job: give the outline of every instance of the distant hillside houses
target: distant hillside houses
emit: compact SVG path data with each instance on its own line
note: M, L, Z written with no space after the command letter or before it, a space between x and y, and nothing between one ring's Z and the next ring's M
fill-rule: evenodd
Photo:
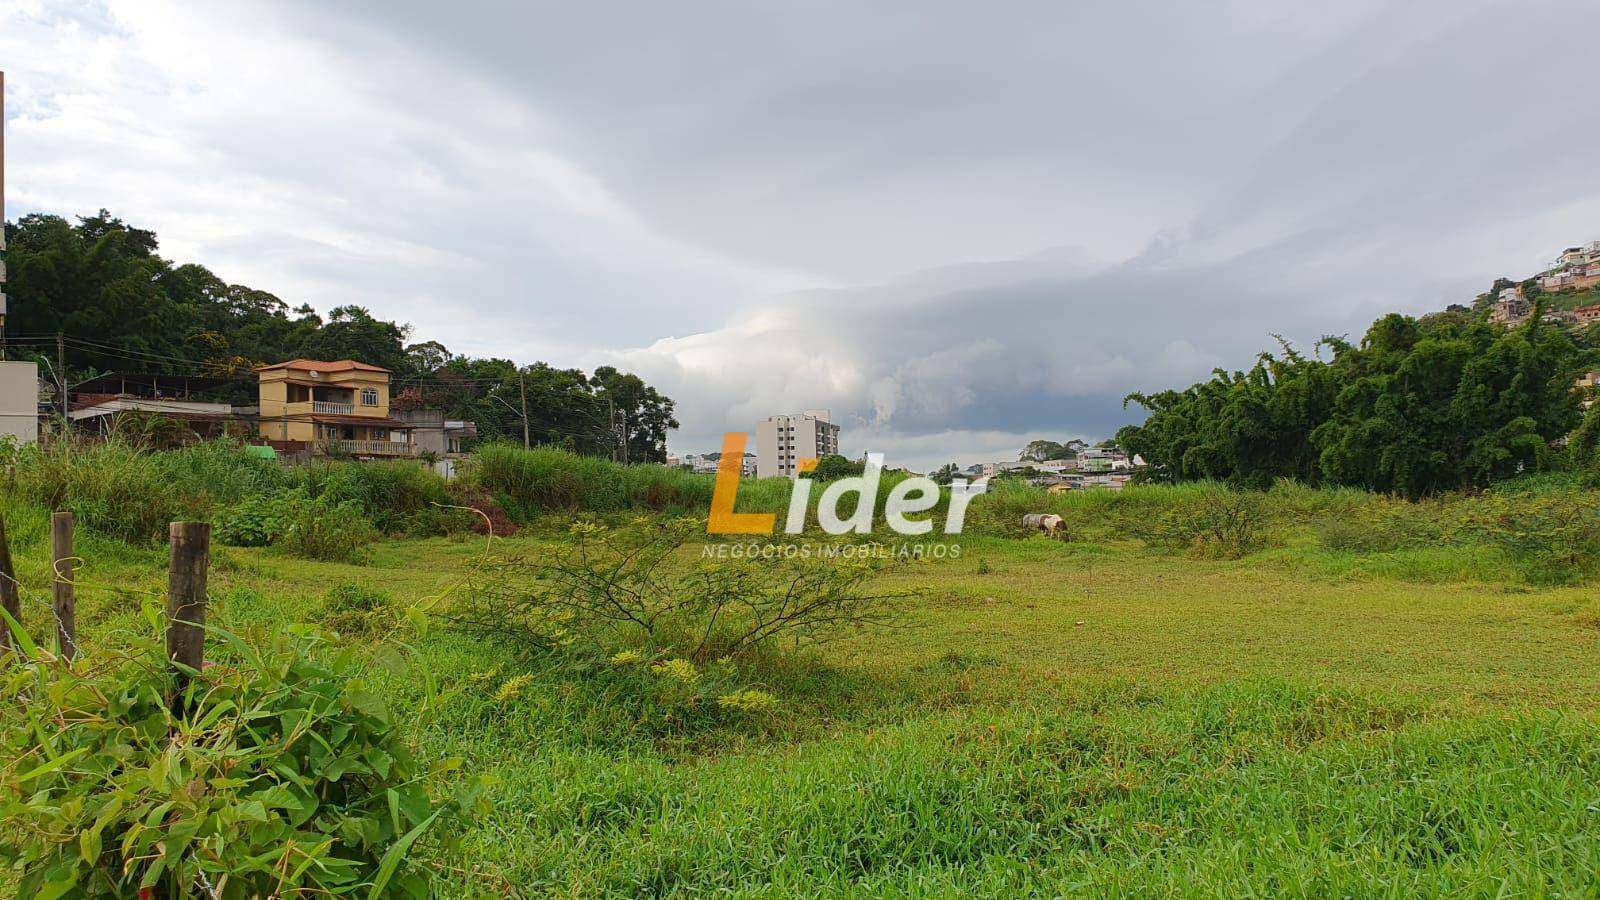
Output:
M1502 287L1490 303L1488 317L1490 322L1512 328L1527 320L1531 314L1533 305L1526 297L1520 284ZM1541 319L1552 324L1585 325L1600 321L1600 303L1570 309L1548 308ZM1571 290L1581 290L1600 282L1600 263L1595 266L1596 280L1583 284L1574 283Z
M1539 276L1539 284L1545 291L1585 290L1600 284L1600 241L1593 241L1586 245L1566 248L1550 268Z

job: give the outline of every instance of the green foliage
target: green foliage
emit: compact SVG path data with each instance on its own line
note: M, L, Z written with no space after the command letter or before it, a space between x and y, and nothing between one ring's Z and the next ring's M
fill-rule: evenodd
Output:
M1377 495L1360 504L1349 504L1316 521L1315 528L1322 546L1332 551L1367 554L1392 552L1459 542L1461 515L1457 508L1443 499L1431 502L1409 502Z
M321 607L314 613L316 620L329 629L340 634L363 637L382 632L396 623L397 615L392 597L386 592L367 586L351 582L334 585L324 596Z
M503 501L508 513L526 519L537 513L551 510L601 512L641 509L682 512L708 510L714 482L714 478L656 465L622 466L603 459L542 448L530 450L504 443L479 446L466 469L468 478Z
M1568 448L1572 464L1584 477L1591 481L1600 480L1600 403L1594 403L1585 413L1578 427L1569 438Z
M435 775L414 763L382 702L354 676L348 660L313 663L314 641L291 635L258 652L234 641L240 658L197 674L179 704L169 703L170 671L160 645L145 641L86 670L43 655L0 673L0 702L11 710L0 724L0 858L19 870L19 896L134 896L147 887L161 897L216 895L225 898L301 895L423 897L429 894L427 875L408 865L408 847L454 805L440 805L428 793Z
M1182 495L1153 517L1141 511L1133 511L1124 518L1123 530L1144 540L1153 546L1214 558L1237 559L1260 548L1265 541L1266 513L1264 499L1259 492L1230 489L1223 485L1208 482L1199 489Z
M512 558L484 567L468 595L451 613L461 626L542 650L580 642L603 651L614 645L642 645L700 662L741 655L770 642L819 642L847 630L886 624L894 619L893 603L905 593L866 587L877 568L863 560L750 554L703 558L688 566L679 561L687 542L703 533L699 520L637 520L615 528L589 521L571 525L568 540L535 560Z
M19 449L15 457L15 488L20 496L43 507L72 511L80 525L135 544L164 540L171 520L208 518L217 509L263 492L282 489L290 478L277 463L247 455L239 446L225 442L204 442L169 451L154 451L116 440L96 443L57 443L48 447L37 445Z
M1179 481L1214 479L1248 487L1265 488L1280 476L1315 481L1317 474L1316 449L1310 441L1310 431L1327 418L1338 389L1325 364L1303 356L1284 344L1281 358L1263 352L1249 372L1216 371L1213 379L1183 390L1128 396L1152 412L1143 425L1124 427L1116 437L1128 454L1143 456L1154 477Z
M247 498L231 509L219 515L214 525L214 535L221 543L244 547L267 547L276 535L280 534L285 526L283 520L286 502L282 495L258 495Z
M1279 477L1352 486L1416 497L1453 489L1480 487L1526 472L1555 468L1563 464L1549 448L1578 424L1579 396L1572 386L1577 375L1595 362L1595 353L1580 348L1564 330L1539 323L1537 316L1510 332L1484 322L1442 316L1421 321L1392 314L1375 322L1359 347L1332 338L1324 342L1334 353L1330 362L1304 358L1286 346L1281 358L1264 353L1249 372L1217 372L1213 379L1184 390L1128 397L1151 411L1146 423L1119 430L1118 440L1150 464L1155 477L1173 480L1214 479L1263 488Z
M240 546L270 546L298 557L328 561L353 562L363 559L363 548L381 535L367 518L359 502L353 499L340 500L331 494L310 497L302 487L277 494L250 498L219 518L216 528L217 538L223 542Z
M664 461L666 431L677 427L671 401L637 377L606 366L589 375L540 363L520 367L508 360L458 357L433 340L406 345L411 326L378 318L364 308L347 305L330 310L325 320L306 304L294 308L271 293L227 283L200 264L177 265L159 256L155 233L130 226L103 210L72 224L60 216L35 214L6 225L10 330L15 334L65 334L68 377L130 368L131 358L142 371L249 376L253 364L301 358L332 360L351 358L386 368L394 374L395 406L402 409L425 405L446 410L448 417L474 420L481 434L521 439L523 426L519 409L508 401L527 389L531 438L584 453L607 453L618 448L609 416L614 412L626 424L629 461ZM220 398L247 403L255 398L254 380L242 377L215 390ZM13 355L29 356L27 347L13 347Z
M1501 548L1532 584L1570 584L1592 577L1600 570L1600 498L1594 492L1567 490L1533 494L1511 495L1496 493L1487 495L1475 502L1468 513L1468 524L1488 542Z
M1069 440L1063 443L1044 439L1037 439L1029 442L1019 454L1019 462L1043 462L1049 460L1074 458L1079 450L1088 446L1084 441L1076 439Z
M364 546L378 539L379 533L366 517L359 503L354 500L338 500L328 494L310 498L298 490L277 497L277 514L269 542L274 547L297 557L327 561L354 562L362 559Z
M819 458L816 466L808 477L817 482L825 482L847 477L853 477L863 475L866 463L862 460L852 460L841 455L833 454L828 454Z
M336 502L352 502L358 505L365 517L382 532L394 535L435 536L471 527L463 511L441 508L451 504L446 481L430 468L411 461L376 461L345 465L334 465L299 474L307 490Z

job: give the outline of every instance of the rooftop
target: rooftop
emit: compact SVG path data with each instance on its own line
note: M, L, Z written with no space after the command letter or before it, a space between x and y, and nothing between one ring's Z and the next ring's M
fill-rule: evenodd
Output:
M352 371L364 371L388 374L389 370L376 366L348 359L333 361L325 361L302 359L297 359L275 364L256 367L257 372L288 369L329 373Z

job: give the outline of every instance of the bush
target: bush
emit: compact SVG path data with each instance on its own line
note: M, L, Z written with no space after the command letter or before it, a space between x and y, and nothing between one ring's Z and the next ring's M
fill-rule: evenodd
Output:
M346 562L359 561L365 546L378 538L378 533L355 500L338 500L327 494L312 498L299 488L276 495L248 499L219 520L217 527L218 540L239 546L270 546L302 558Z
M321 606L315 614L316 620L329 629L344 635L365 636L381 631L394 624L396 618L392 598L385 592L354 583L344 583L331 588L325 595Z
M1231 489L1219 484L1205 484L1169 506L1153 518L1141 514L1128 517L1123 522L1124 529L1152 545L1171 550L1186 550L1196 555L1215 558L1238 559L1264 545L1266 520L1263 496L1260 492Z
M1575 489L1523 495L1489 494L1471 506L1468 512L1468 525L1487 542L1501 549L1516 565L1529 582L1541 585L1575 584L1600 573L1600 495Z
M377 539L380 535L365 516L358 502L352 500L338 501L327 495L309 499L297 491L286 495L270 544L294 556L310 559L353 563L362 559L364 547Z
M283 525L281 520L285 502L283 496L256 496L245 500L231 510L219 516L215 524L215 535L220 542L234 546L251 547L262 547L270 544L274 534L281 532Z
M639 520L616 529L588 521L572 525L568 542L537 562L509 559L486 567L452 615L460 625L543 649L580 641L599 649L618 644L667 651L696 663L739 654L775 640L821 641L845 629L884 624L894 619L891 602L905 593L867 588L875 568L864 561L798 557L703 559L690 566L676 562L686 542L704 526L696 520Z
M442 508L451 504L445 480L431 469L412 461L376 461L335 464L302 476L302 482L309 494L328 497L337 502L353 501L377 529L387 534L418 536L439 535L469 527L464 511Z
M146 888L155 896L427 896L427 878L407 863L408 848L455 804L437 804L428 789L439 773L421 770L404 746L383 703L365 689L344 659L322 666L309 661L314 641L293 635L260 652L244 648L236 664L208 668L194 677L181 704L169 703L170 671L160 645L149 640L86 671L33 651L33 664L9 667L0 683L0 702L11 710L0 726L0 858L19 871L18 896L138 896Z
M43 508L72 511L79 525L135 544L164 540L170 521L203 518L210 512L211 501L203 491L186 491L161 453L145 453L132 445L118 442L79 444L64 442L47 447L33 444L18 453L15 478L17 493Z
M503 537L515 534L519 527L489 492L480 486L457 481L448 485L448 496L452 504L475 511L466 516L471 531L478 534L492 534Z
M1318 521L1315 527L1321 545L1330 551L1358 553L1384 553L1457 542L1457 529L1451 525L1458 516L1441 502L1412 502L1370 494L1371 501L1358 508L1350 508Z

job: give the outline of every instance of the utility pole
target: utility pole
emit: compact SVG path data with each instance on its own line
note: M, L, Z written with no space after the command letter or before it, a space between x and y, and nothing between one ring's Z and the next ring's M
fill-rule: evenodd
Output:
M619 436L619 442L621 447L622 463L625 465L629 465L628 429L627 424L627 415L625 411L621 414L621 426Z
M519 369L519 383L521 414L524 445L525 450L530 448L530 432L527 408L525 374Z
M67 383L64 348L64 334L58 330L56 337L57 353L57 361L56 372L59 388L59 399L62 433L63 437L67 436L69 407L67 393Z

